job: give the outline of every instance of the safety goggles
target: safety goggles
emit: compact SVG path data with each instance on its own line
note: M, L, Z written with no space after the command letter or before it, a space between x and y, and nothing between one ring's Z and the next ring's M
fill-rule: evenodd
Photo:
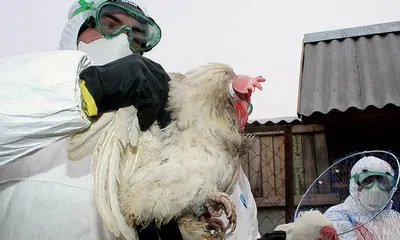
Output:
M387 173L376 172L368 171L364 171L355 175L351 176L354 177L357 183L361 186L366 189L370 189L371 188L376 184L377 184L378 188L383 191L389 191L393 189L395 180L394 177Z
M149 51L157 45L161 38L161 30L154 20L146 16L138 9L126 4L122 4L114 2L106 1L97 7L95 15L95 22L97 30L108 40L121 34L127 34L129 41L131 50L138 52L145 52Z

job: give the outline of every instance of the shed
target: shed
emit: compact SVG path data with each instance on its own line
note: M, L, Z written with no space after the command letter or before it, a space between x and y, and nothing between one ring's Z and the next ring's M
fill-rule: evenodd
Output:
M357 151L378 149L389 150L398 155L400 154L400 146L397 142L400 131L399 121L400 117L400 22L393 22L366 26L304 35L299 88L298 115L303 123L315 123L324 124L330 157L334 159L349 153Z

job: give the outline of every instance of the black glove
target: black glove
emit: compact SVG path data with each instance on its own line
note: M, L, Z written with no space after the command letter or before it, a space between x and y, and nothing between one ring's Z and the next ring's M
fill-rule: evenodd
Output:
M111 110L117 110L121 108L133 105L138 110L137 114L140 126L142 131L147 130L157 119L161 127L165 127L170 121L170 116L165 109L167 103L169 90L168 85L170 79L168 75L160 65L138 54L132 54L128 56L117 60L102 66L92 66L84 70L80 74L80 86L84 103L84 109L88 116L95 116Z
M259 239L257 240L285 240L286 238L286 232L284 231L274 231L270 233L267 233L264 235Z

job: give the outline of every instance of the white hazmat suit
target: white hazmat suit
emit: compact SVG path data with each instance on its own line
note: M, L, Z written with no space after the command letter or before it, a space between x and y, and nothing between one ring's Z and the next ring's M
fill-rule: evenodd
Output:
M355 228L355 226L361 225L367 222L376 215L376 213L386 205L385 210L367 224L351 232L339 236L341 240L346 239L374 239L391 240L400 239L400 213L391 209L390 194L393 189L393 185L390 191L383 191L379 187L377 182L374 182L371 188L365 188L359 185L356 177L352 177L350 181L350 186L349 188L350 194L343 203L329 208L324 214L333 224L339 234L346 232ZM361 159L354 165L351 171L351 176L356 176L362 174L372 173L371 176L378 173L394 177L394 172L390 164L376 157L368 156Z
M0 60L0 77L1 81L0 94L0 133L0 239L7 240L55 239L59 240L92 239L114 239L111 233L103 227L91 195L90 156L73 163L67 159L65 136L86 128L91 124L81 109L81 97L78 85L79 72L94 63L83 52L77 51L77 39L79 30L87 17L84 11L71 18L71 14L80 6L76 2L69 12L69 20L64 29L59 46L61 51L57 51L4 58ZM247 178L241 170L239 181L234 190L232 197L236 205L237 219L237 230L227 239L253 240L259 238L256 206ZM144 5L139 6L144 11Z

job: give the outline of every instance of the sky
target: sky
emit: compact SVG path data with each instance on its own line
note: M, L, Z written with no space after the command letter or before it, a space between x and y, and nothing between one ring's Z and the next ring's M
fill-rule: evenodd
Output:
M162 28L163 34L161 42L146 56L159 63L169 72L184 72L209 62L223 62L229 64L237 73L255 76L262 75L268 80L263 84L264 90L253 93L252 101L254 108L249 121L293 116L297 116L298 87L303 34L396 21L399 21L400 0L338 0L332 1L310 0L297 1L241 0L141 0L146 6L150 14ZM52 50L57 48L63 27L67 21L67 14L72 3L77 0L27 0L23 1L4 1L0 10L0 17L3 24L2 35L0 42L0 58L13 55Z

